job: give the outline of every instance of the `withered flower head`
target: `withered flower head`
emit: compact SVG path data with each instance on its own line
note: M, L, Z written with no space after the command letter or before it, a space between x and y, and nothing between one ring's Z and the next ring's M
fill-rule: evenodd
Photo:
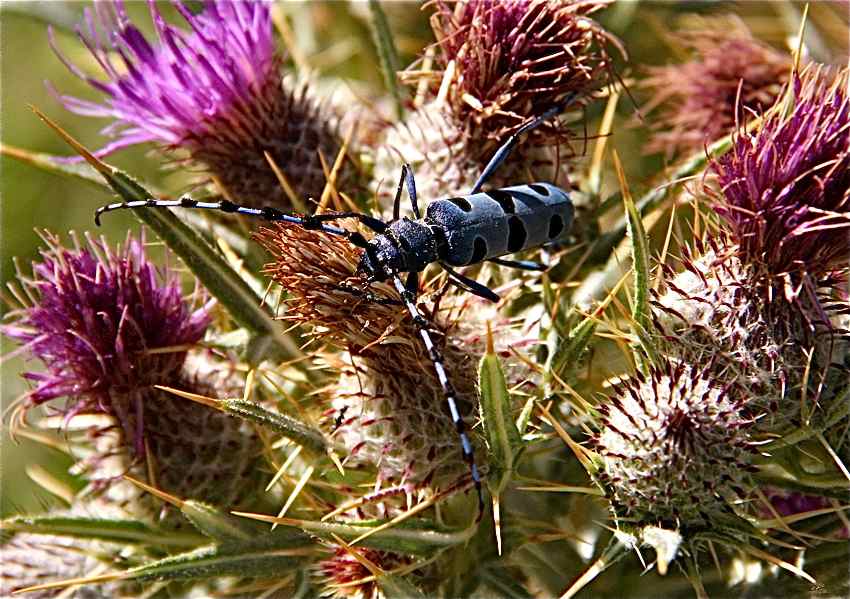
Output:
M732 386L719 386L712 379L709 367L699 370L680 362L665 359L663 366L652 368L647 376L637 375L615 386L610 402L599 407L603 417L593 442L604 463L599 479L609 496L617 516L632 519L640 525L655 525L670 529L692 529L710 525L714 516L731 513L728 502L733 500L741 493L741 485L750 468L749 462L753 449L748 433L753 421L741 415L742 399Z
M136 391L158 384L168 384L180 375L187 349L202 338L210 320L209 306L198 306L198 293L191 299L183 297L177 273L168 269L158 269L144 254L144 238L136 239L129 234L125 243L114 250L104 242L89 238L85 247L75 237L73 249L65 248L57 237L45 232L43 238L48 247L42 253L42 261L34 264L32 278L19 273L19 280L23 293L19 298L27 303L9 314L10 322L0 329L4 335L23 344L31 355L45 363L46 372L27 372L23 376L37 385L28 395L28 402L33 406L60 397L69 397L68 417L82 411L108 413L120 421L128 437L141 447L139 406L131 399Z
M383 481L411 489L430 482L453 484L468 474L468 467L461 458L460 439L448 413L444 394L416 329L394 291L386 284L365 285L364 277L355 272L361 253L345 240L295 226L280 225L273 229L261 229L258 238L276 260L266 270L290 295L285 318L312 327L316 340L348 351L342 356L327 356L326 361L341 374L331 393L331 411L335 425L333 433L348 450L350 461L375 465ZM484 349L483 326L473 331L467 322L472 316L464 311L463 304L443 295L446 306L431 307L420 301L420 309L431 322L430 331L441 353L468 428L477 403L476 368ZM484 450L475 452L479 468L486 468ZM508 330L494 317L494 330ZM480 446L474 429L470 437Z
M647 78L640 84L654 93L645 108L647 112L658 109L653 126L654 132L646 148L648 152L663 152L669 157L680 152L696 152L733 130L746 110L760 112L774 104L790 74L792 66L791 56L757 40L740 20L730 17L717 22L705 29L683 32L672 38L693 54L693 60L680 64L649 68Z
M792 81L792 106L786 115L782 110L771 111L755 132L739 132L730 151L711 163L710 171L716 175L720 189L716 209L730 227L744 262L760 266L771 276L790 275L795 281L803 277L816 282L834 269L846 267L850 258L850 100L848 68L834 74L811 68Z
M294 91L281 78L282 59L275 46L269 2L206 0L196 15L180 1L173 4L191 29L182 29L165 21L156 1L148 2L158 41L150 43L130 19L121 0L95 2L95 11L86 10L84 25L78 28L78 36L105 73L105 79L97 79L82 72L57 50L51 31L51 45L69 70L104 96L100 102L65 96L59 98L66 108L80 115L113 119L102 133L117 139L99 151L99 156L138 143L155 142L169 149L184 149L195 163L212 175L240 202L292 208L264 154L268 153L287 176L297 194L318 197L324 187L325 179L318 151L332 164L340 148L334 118L307 94L306 86Z

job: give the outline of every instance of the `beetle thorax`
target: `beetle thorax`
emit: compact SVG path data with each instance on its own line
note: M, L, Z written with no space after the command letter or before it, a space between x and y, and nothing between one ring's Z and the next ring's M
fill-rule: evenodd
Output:
M433 230L426 224L405 217L392 223L385 233L376 235L369 243L369 249L361 261L360 267L363 272L377 280L385 280L392 272L420 272L428 265L439 260L436 236Z

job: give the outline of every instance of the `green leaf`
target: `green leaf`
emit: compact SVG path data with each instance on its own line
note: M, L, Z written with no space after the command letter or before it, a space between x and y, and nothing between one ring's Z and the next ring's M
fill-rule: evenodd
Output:
M381 574L376 576L376 581L385 598L388 599L426 599L426 596L416 587L401 576L389 574Z
M394 101L398 120L403 119L404 113L400 90L397 79L396 74L400 67L400 63L392 34L385 14L378 0L369 0L369 5L371 17L370 23L374 41L379 57L386 86Z
M595 319L587 317L573 328L565 338L558 337L555 350L548 356L544 377L547 388L551 385L556 376L562 380L568 380L575 371L585 350L594 334L597 323Z
M223 512L212 506L193 500L184 500L180 506L181 513L204 535L214 540L222 542L233 541L247 541L257 534L257 528L242 518L237 518Z
M628 234L632 242L632 260L634 275L634 293L632 315L633 326L645 352L653 361L658 357L650 334L652 318L649 301L650 259L649 241L640 215L628 190L621 164L615 152L614 156L615 166L620 180L628 226Z
M87 183L108 192L110 189L96 169L85 163L71 163L57 162L57 157L49 154L34 152L14 146L3 144L0 148L0 154L48 173L71 178Z
M280 572L286 572L299 567L304 558L314 551L312 542L304 535L286 537L272 532L247 541L226 543L202 547L193 551L169 557L128 570L121 577L122 579L143 581L152 580L164 581L179 580L206 579L229 576L265 578L280 576Z
M324 435L318 430L309 426L298 420L286 415L272 412L253 402L239 399L222 399L216 404L229 413L239 417L256 423L263 427L276 432L311 450L321 453L326 453L328 446Z
M532 596L524 586L511 575L510 570L500 565L493 565L481 569L478 573L482 584L488 589L491 596L506 599L530 599Z
M315 536L332 541L335 535L348 542L356 540L367 533L373 533L356 543L355 547L367 547L404 554L430 556L435 550L458 545L467 542L474 532L475 527L465 529L445 528L419 521L412 523L402 522L392 527L374 532L374 529L386 523L382 521L359 522L355 524L331 521L327 522L278 518L273 521L284 527L295 527Z
M481 396L481 409L487 435L491 468L495 471L487 478L494 495L499 495L509 481L515 468L517 458L525 446L516 427L511 408L510 397L505 378L498 356L489 348L481 359L479 367L479 385Z
M160 547L192 547L204 542L204 538L196 534L160 530L141 521L90 518L71 516L42 515L14 517L3 521L2 525L3 531L36 533L85 539L94 539L125 544L143 544Z

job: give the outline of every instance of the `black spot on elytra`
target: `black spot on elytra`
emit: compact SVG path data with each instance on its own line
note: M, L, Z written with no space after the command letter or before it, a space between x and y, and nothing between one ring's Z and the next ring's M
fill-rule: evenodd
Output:
M473 253L471 258L468 264L472 264L477 263L482 261L487 254L487 245L485 240L480 237L475 237L473 244Z
M554 214L551 218L549 223L549 227L548 234L549 239L554 239L563 232L564 228L564 221L562 217L558 214Z
M515 214L515 207L514 200L510 193L499 189L486 192L486 195L498 203L502 209L507 214Z
M549 189L545 186L538 184L530 184L527 186L537 193L542 196L547 196L550 194Z
M527 233L524 224L520 218L516 216L511 216L508 222L509 228L509 232L507 248L510 253L513 253L519 251L524 247L527 237Z
M466 199L462 197L454 197L452 198L448 198L447 202L448 201L454 204L458 207L465 212L471 212L472 208L470 202Z

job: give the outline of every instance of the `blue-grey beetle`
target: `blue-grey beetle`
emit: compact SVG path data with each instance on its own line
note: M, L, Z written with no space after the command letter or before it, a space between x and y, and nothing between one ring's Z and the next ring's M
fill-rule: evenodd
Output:
M542 270L543 266L532 262L504 260L502 256L564 240L569 235L575 210L567 192L551 184L541 182L481 191L482 186L508 156L520 136L563 110L574 98L568 97L565 102L519 128L497 151L482 172L469 194L432 201L427 207L424 218L420 215L413 173L409 165L403 164L393 206L393 219L388 222L362 213L347 212L302 216L286 214L274 208L250 208L227 201L203 202L186 197L173 201L153 199L109 204L96 210L95 221L99 226L102 213L118 209L177 207L216 210L253 216L269 221L285 222L343 237L364 250L359 269L371 281L391 280L417 328L433 364L448 405L450 415L460 437L463 457L468 463L478 498L479 518L483 512L482 483L464 421L457 408L456 394L447 376L442 357L434 344L425 319L416 306L420 272L435 262L445 269L453 282L465 290L492 301L500 299L489 288L455 271L453 267L460 267L487 261L528 270ZM352 217L376 234L368 241L362 234L324 223ZM414 218L400 217L400 199L405 186L410 197ZM404 282L399 276L404 273L408 274Z

